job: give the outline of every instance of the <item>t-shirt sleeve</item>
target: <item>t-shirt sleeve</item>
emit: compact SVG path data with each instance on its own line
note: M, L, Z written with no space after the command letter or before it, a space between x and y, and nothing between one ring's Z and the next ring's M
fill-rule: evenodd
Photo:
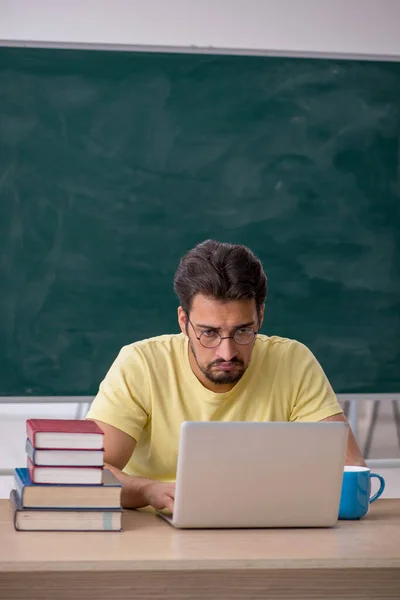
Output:
M138 441L145 426L150 416L149 386L145 361L140 351L132 346L125 346L121 350L100 385L97 393L86 416L87 419L95 419L111 425L126 433L134 439Z
M304 345L296 341L292 341L289 349L291 365L290 368L294 376L293 380L294 384L292 400L290 421L310 421L315 422L342 413L343 409L339 403L328 379L319 362L310 350Z

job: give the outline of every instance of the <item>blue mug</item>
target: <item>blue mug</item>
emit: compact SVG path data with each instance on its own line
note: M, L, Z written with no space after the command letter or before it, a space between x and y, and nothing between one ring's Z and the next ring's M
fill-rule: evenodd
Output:
M369 468L358 466L345 466L343 476L339 512L339 519L359 519L367 514L370 504L379 498L385 489L385 481L382 476L371 472ZM380 489L371 497L371 478L378 478L380 482Z

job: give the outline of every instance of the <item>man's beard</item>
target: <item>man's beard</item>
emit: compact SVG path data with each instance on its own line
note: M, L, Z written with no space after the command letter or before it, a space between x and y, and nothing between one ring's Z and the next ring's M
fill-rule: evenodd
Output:
M241 379L245 372L244 362L239 359L235 358L229 361L217 360L204 367L200 364L198 360L191 340L189 340L190 346L191 351L198 367L207 379L214 384L219 385L237 383ZM212 368L214 366L224 362L228 362L236 364L243 367L242 370L236 369L232 372L224 372L222 371L217 375L213 373Z

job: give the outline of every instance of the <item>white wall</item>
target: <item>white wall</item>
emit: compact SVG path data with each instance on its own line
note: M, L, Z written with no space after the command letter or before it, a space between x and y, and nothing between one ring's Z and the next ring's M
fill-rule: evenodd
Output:
M400 0L0 0L0 44L54 45L58 46L71 45L79 47L87 44L91 47L123 47L193 51L210 51L330 56L400 59Z

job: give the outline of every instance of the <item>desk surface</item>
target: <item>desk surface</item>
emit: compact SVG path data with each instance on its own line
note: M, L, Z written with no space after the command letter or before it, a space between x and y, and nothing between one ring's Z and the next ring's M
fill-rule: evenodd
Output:
M7 500L0 500L0 578L6 574L14 581L24 579L28 573L39 578L46 574L48 582L52 572L60 578L64 574L71 580L84 572L103 576L108 572L108 581L112 581L112 573L126 581L140 571L142 584L146 585L142 576L154 574L155 578L174 572L203 574L224 573L228 578L238 573L270 574L272 580L277 575L284 576L288 585L291 569L294 573L303 572L324 573L323 580L327 581L326 572L330 572L331 585L335 585L334 571L369 573L368 589L374 589L372 572L376 574L376 584L382 591L382 577L386 578L386 585L394 584L393 573L396 573L396 589L400 582L400 500L381 499L371 506L369 514L361 521L339 521L334 528L320 529L198 530L177 530L154 514L138 511L123 511L123 533L15 532L12 523L12 512ZM125 598L116 594L114 588L113 598ZM187 597L175 591L177 598ZM392 598L388 587L386 598ZM9 598L20 597L9 592ZM341 577L342 585L350 585ZM44 599L42 581L41 594ZM163 599L170 597L164 593Z

